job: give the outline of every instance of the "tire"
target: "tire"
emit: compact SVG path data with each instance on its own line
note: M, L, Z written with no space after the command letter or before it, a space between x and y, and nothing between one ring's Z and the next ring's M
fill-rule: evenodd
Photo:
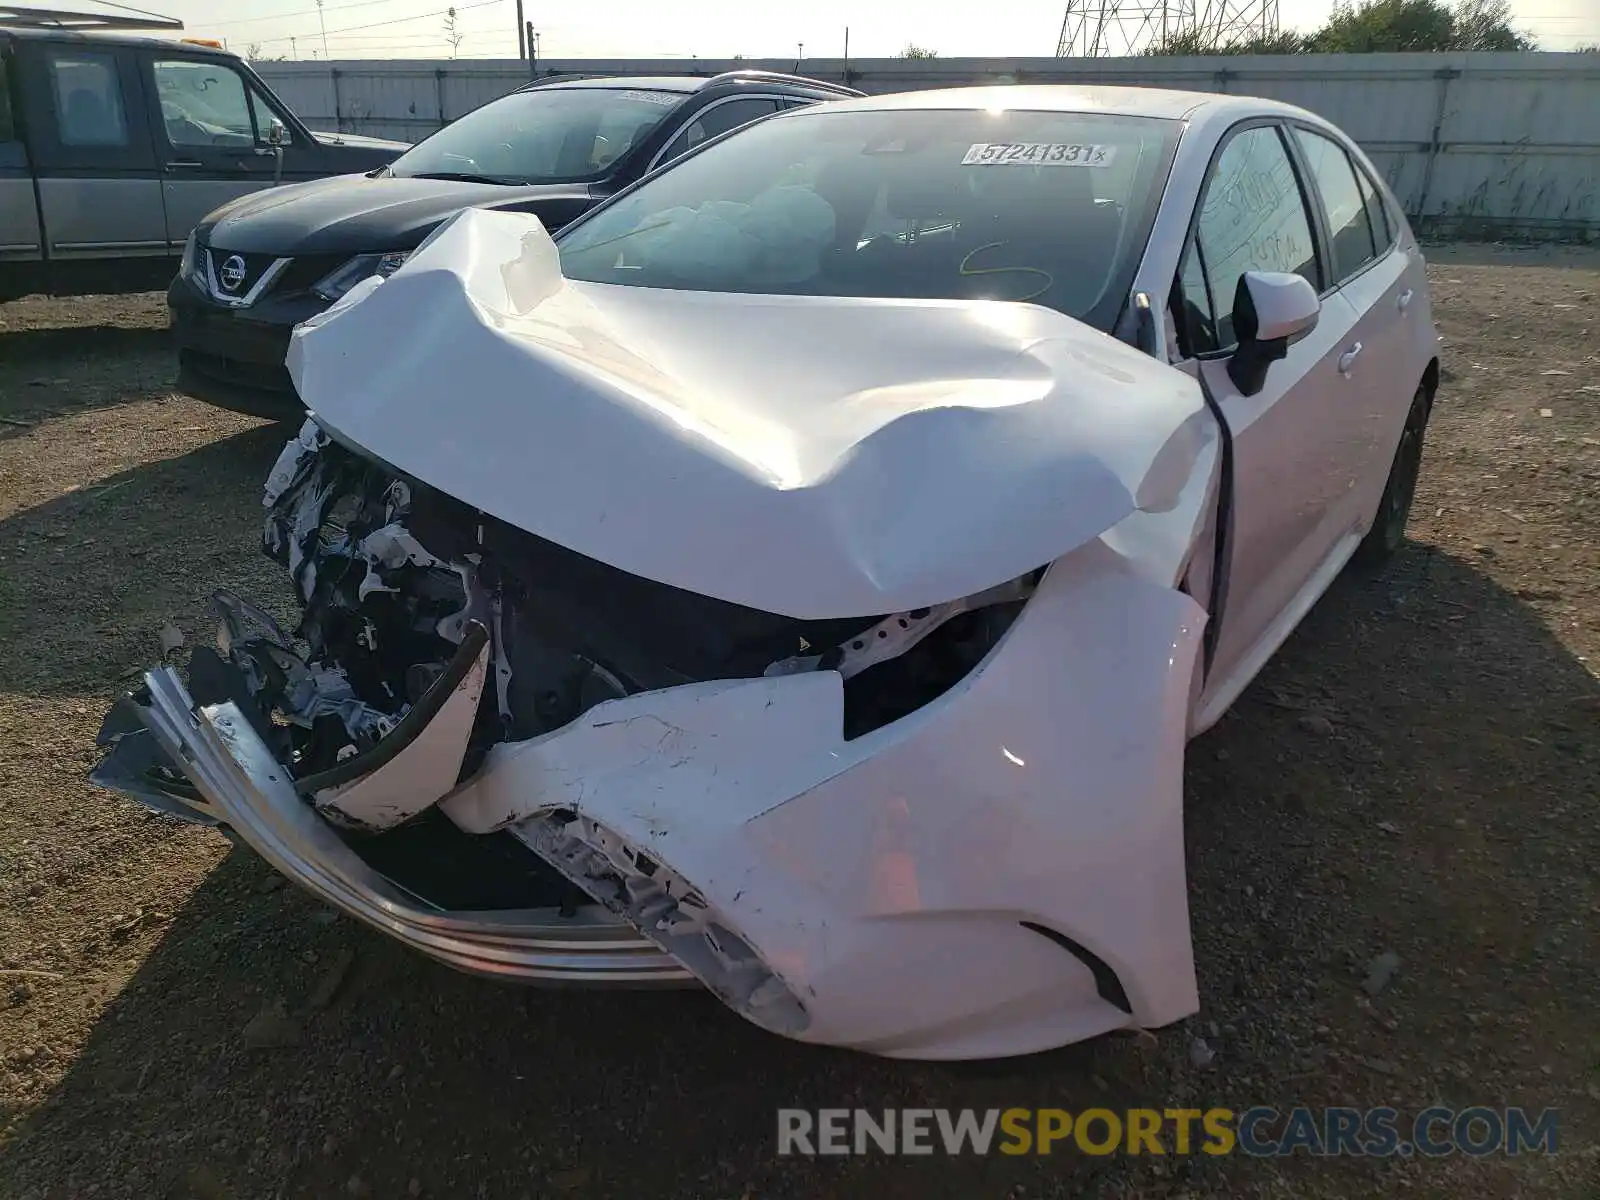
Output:
M1425 386L1418 385L1372 525L1351 560L1363 568L1379 567L1391 559L1404 543L1406 527L1420 473L1424 437L1431 409L1431 396Z

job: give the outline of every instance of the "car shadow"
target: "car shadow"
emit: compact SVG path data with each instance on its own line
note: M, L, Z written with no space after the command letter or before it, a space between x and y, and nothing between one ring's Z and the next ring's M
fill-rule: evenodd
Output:
M68 413L110 407L154 393L170 392L177 370L164 302L159 295L119 297L92 297L71 301L38 297L0 306L0 437L15 437L35 423Z
M1448 241L1429 241L1422 246L1429 265L1474 267L1495 266L1536 267L1594 269L1600 266L1600 246L1556 242L1536 243L1507 243Z
M152 350L167 350L171 343L171 333L167 327L93 325L76 327L0 330L0 361L10 365L71 362L101 356L134 354Z
M245 588L263 596L288 595L281 568L252 549L259 544L261 483L288 435L280 427L255 426L179 455L110 475L88 486L16 513L0 523L0 643L15 649L0 656L0 692L40 696L92 694L133 678L161 652L159 633L168 622L191 633L210 626L201 618L209 591L195 581Z
M1375 947L1405 946L1408 988L1494 993L1493 1003L1539 1008L1549 977L1505 978L1505 955L1526 955L1542 922L1561 918L1552 872L1578 868L1513 835L1507 806L1534 813L1595 791L1600 775L1593 725L1600 689L1525 598L1506 592L1476 562L1412 543L1383 576L1340 581L1226 719L1191 747L1186 778L1191 906L1204 1009L1200 1019L1151 1040L1122 1035L1010 1062L964 1066L894 1062L792 1043L761 1033L700 992L601 994L527 989L464 977L422 959L281 884L248 849L235 849L176 912L148 917L161 930L143 964L107 1007L47 1103L20 1125L0 1174L7 1196L77 1197L81 1180L115 1178L123 1196L655 1196L975 1195L1121 1194L1132 1172L1158 1172L1163 1194L1227 1182L1233 1165L1201 1155L1169 1163L1068 1153L1049 1158L797 1159L776 1156L778 1108L1154 1107L1279 1101L1341 1087L1348 1060L1320 1054L1314 1029L1369 1019L1349 1012L1349 997ZM139 505L206 527L205 540L184 547L147 528L122 596L160 587L170 571L241 585L237 548L255 534L254 490L280 439L261 429L129 474ZM0 546L77 512L72 497L0 525ZM1503 878L1498 895L1475 896L1471 874L1451 869L1476 854ZM70 623L99 619L75 605L72 566L56 590ZM49 688L17 663L6 663L0 689ZM1453 948L1443 965L1412 956L1420 940ZM1473 1053L1464 1019L1439 1032ZM1509 907L1518 925L1496 924L1495 907ZM127 648L93 665L121 667ZM1196 1036L1217 1060L1196 1058Z

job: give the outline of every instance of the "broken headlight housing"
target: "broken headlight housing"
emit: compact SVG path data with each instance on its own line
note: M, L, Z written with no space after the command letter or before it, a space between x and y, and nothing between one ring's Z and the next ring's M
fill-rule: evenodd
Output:
M179 268L179 276L203 291L207 290L206 271L198 244L198 236L196 231L191 231L187 238L182 251Z
M404 264L411 251L357 255L318 282L313 288L314 293L331 302L339 300L360 282L375 275L386 279Z
M512 834L597 902L631 921L647 939L678 960L728 1005L765 1029L790 1037L803 1033L811 1019L798 995L719 910L710 905L700 891L657 858L608 827L588 817L562 810L549 810L511 828Z

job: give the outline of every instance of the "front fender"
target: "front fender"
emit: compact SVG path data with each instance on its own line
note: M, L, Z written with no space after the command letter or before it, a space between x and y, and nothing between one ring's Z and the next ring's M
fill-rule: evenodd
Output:
M676 954L742 1015L798 1039L911 1058L991 1057L1032 1052L1126 1026L1161 1026L1196 1011L1197 993L1189 930L1183 845L1182 772L1190 682L1206 614L1188 596L1148 578L1098 541L1055 563L1015 624L980 668L933 704L851 742L841 737L842 693L823 673L666 689L599 705L570 726L529 743L498 747L481 773L443 806L468 828L502 818L540 852L565 844L554 866L607 900L574 844L587 837L609 864L636 863L641 896L670 876L671 904L610 898L646 935ZM805 1013L779 1027L720 974L733 951L696 958L685 938L701 928L732 931Z

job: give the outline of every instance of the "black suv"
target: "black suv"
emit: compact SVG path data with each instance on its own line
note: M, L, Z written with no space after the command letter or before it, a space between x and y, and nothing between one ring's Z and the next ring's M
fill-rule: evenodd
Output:
M533 83L463 116L378 170L259 193L228 204L203 220L191 236L168 296L180 362L178 389L222 407L270 418L293 419L304 413L284 364L292 327L323 310L366 277L391 274L432 229L463 208L479 207L536 214L551 233L644 174L713 137L782 109L862 94L843 85L769 72L737 71L706 78L680 77L561 79Z

